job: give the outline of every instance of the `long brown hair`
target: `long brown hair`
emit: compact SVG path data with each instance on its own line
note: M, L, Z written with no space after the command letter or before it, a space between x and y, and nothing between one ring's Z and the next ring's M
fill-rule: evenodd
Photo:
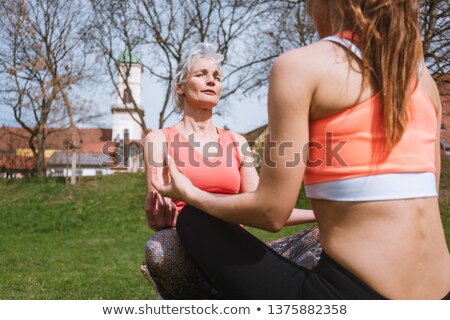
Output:
M392 148L401 138L408 122L407 107L411 90L412 81L416 79L415 86L417 86L417 77L419 64L423 56L419 22L420 4L419 0L335 0L340 18L343 24L341 28L350 27L359 38L359 44L363 57L363 89L369 84L371 75L371 67L377 76L383 100L383 116L387 145Z

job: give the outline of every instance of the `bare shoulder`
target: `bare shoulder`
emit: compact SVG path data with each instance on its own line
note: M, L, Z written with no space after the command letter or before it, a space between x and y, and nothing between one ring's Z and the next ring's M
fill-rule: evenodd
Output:
M144 149L146 154L149 151L153 153L159 153L163 152L164 146L166 143L166 138L164 133L162 129L154 131L153 131L147 134L144 140Z
M329 57L333 50L333 43L326 41L319 41L304 47L294 49L287 51L278 57L275 61L274 66L286 67L295 68L301 67L303 68L310 67L314 68L322 65L322 59Z
M312 84L319 80L327 70L325 66L327 62L332 60L332 56L331 56L333 48L332 44L326 41L320 41L313 44L303 47L287 51L278 57L275 61L272 68L272 75L282 74L284 79L293 80L298 84L298 80L304 79L308 79L308 83Z

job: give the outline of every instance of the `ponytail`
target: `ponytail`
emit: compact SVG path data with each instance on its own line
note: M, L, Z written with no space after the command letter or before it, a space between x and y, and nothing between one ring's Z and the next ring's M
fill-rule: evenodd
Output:
M418 83L418 68L423 56L421 38L419 27L419 19L420 5L419 0L337 0L338 13L343 24L351 26L353 33L359 37L359 44L363 57L363 89L369 84L372 70L374 71L378 79L383 101L383 119L387 144L389 148L395 145L401 139L408 122L408 115L407 108L412 87L413 79L416 87Z

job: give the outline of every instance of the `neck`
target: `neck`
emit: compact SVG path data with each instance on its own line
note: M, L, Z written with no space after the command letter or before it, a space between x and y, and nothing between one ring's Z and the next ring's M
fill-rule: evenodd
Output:
M328 1L328 6L321 12L322 16L314 19L318 33L320 38L323 38L329 36L334 35L342 31L351 30L353 29L351 23L345 20L343 20L339 17L337 5L334 1Z
M215 135L216 133L216 128L213 124L212 119L212 109L209 108L205 109L184 107L184 113L183 118L177 125L177 127L187 134L192 134L190 133L206 135L210 134Z

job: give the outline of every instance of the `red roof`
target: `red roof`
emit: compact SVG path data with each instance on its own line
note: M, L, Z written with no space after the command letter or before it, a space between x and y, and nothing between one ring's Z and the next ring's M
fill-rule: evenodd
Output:
M17 154L17 149L30 149L28 142L30 136L29 132L22 128L16 127L0 127L0 167L5 166L6 168L23 169L29 169L34 167L34 160L29 154L23 155ZM81 128L76 130L74 142L75 147L82 146L81 151L84 153L101 153L105 142L111 141L112 129L98 128ZM45 143L45 150L64 150L64 141L70 141L71 135L69 129L63 129L49 128L47 137ZM51 155L46 156L47 158Z
M112 133L112 129L100 128L80 128L75 131L74 145L77 147L82 146L81 152L102 152L103 144L111 140ZM29 140L30 134L25 129L14 127L0 127L0 150L29 149L28 138ZM62 129L50 128L45 142L45 149L49 150L64 150L64 141L71 141L70 129Z

